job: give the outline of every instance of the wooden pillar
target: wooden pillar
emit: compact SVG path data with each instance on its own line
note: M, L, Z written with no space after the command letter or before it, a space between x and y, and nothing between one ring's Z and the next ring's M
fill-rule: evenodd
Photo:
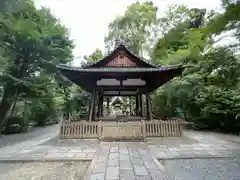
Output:
M94 88L92 93L92 97L90 109L89 116L89 121L92 121L94 119L95 115L95 107L96 93L96 89Z
M103 108L104 96L102 95L100 99L101 99L100 112L100 116L103 116Z
M101 109L101 93L100 92L96 93L98 94L97 103L98 101L97 106L97 117L100 117Z
M110 109L109 105L110 101L109 97L107 97L107 114L109 117L110 113Z
M145 98L146 100L145 95L146 94L142 94L142 116L145 117L146 117L146 103Z
M135 99L136 97L136 116L139 116L139 95L136 95Z
M144 109L143 104L143 98L141 93L139 96L139 102L140 112L140 116L143 117L143 107Z
M98 99L98 93L96 88L95 95L95 99L93 111L93 115L92 120L94 121L97 115L97 111Z
M146 98L147 112L147 118L148 120L152 120L153 119L152 116L152 111L151 104L150 93L148 92L146 92Z
M97 106L97 100L98 96L97 98L98 92L96 88L95 93L94 104L93 108L92 119L94 121L96 117L96 116L97 112L96 114Z
M91 109L92 97L90 101L89 100L88 113L88 121L90 119Z
M131 100L131 96L129 96L129 110L130 110L129 114L131 117L132 113L132 107Z

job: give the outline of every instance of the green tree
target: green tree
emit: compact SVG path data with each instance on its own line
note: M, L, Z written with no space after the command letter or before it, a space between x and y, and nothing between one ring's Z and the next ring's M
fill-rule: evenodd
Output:
M107 37L105 37L105 41L107 48L111 50L115 47L116 43L122 42L126 45L127 45L130 50L136 54L142 56L151 35L153 31L154 26L156 22L157 9L152 2L147 2L141 3L137 2L129 6L126 11L124 15L118 17L113 21L109 24L109 33Z
M157 42L152 56L155 64L178 64L180 63L188 65L182 78L176 78L157 90L153 95L153 107L155 115L163 118L168 116L178 116L186 118L188 121L192 121L197 127L223 131L228 132L239 132L240 122L239 123L240 102L238 89L240 84L239 79L240 75L239 66L240 68L239 59L228 47L222 48L213 48L214 41L213 36L224 31L224 29L219 29L216 23L227 11L220 14L199 9L188 9L190 19L186 18L185 20L173 25L172 28L168 29L161 38ZM219 31L209 31L217 28ZM172 13L177 17L179 15ZM169 24L173 23L170 20Z
M93 53L87 56L87 55L84 56L84 60L88 63L92 63L100 60L103 58L103 54L101 50L97 48Z
M59 23L59 21L52 15L48 9L44 9L36 10L32 3L23 3L22 8L17 11L4 13L0 19L1 30L0 34L1 50L3 59L3 63L1 69L2 72L1 77L1 84L4 90L4 92L0 106L0 115L1 119L0 124L2 126L7 113L11 107L10 115L13 111L17 101L22 93L27 94L35 89L37 85L34 83L34 79L40 74L45 73L54 78L57 71L55 65L68 62L72 57L72 52L73 44L69 37L67 29Z

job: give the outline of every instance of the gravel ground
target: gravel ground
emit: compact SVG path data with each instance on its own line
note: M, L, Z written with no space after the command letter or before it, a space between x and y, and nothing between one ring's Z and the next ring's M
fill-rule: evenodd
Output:
M163 170L171 179L176 180L239 180L240 178L240 157L236 158L226 159L195 159L167 160L160 160L160 162L163 166Z
M0 180L81 180L90 162L84 161L86 162L75 162L69 161L71 162L45 162L23 163L1 163L0 166Z

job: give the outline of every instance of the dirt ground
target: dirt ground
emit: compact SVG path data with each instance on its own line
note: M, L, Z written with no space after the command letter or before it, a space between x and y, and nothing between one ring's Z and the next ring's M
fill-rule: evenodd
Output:
M84 174L90 163L90 161L80 161L76 162L70 161L68 162L40 162L18 163L1 163L0 166L0 179L3 180L81 180Z

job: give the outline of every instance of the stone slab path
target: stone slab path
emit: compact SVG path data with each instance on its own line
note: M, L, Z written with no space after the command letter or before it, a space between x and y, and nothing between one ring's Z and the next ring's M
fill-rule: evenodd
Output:
M42 139L41 136L48 134L48 135L54 133L58 132L59 128L59 125L55 124L57 125L50 125L42 127L33 127L29 128L28 132L19 134L18 134L0 135L0 148L20 143L20 142L24 142L23 143L28 140L31 140L36 138L39 139L39 138Z
M26 140L0 148L0 163L4 164L13 161L39 161L45 163L44 161L78 161L87 160L91 161L90 165L83 180L166 180L173 179L168 175L178 176L185 180L192 179L192 177L201 178L201 174L207 174L203 168L196 170L195 166L199 164L201 167L222 164L217 170L212 169L211 173L216 174L219 169L222 171L219 176L229 179L225 169L234 175L235 179L240 179L236 175L240 166L240 144L234 142L238 142L238 137L234 137L233 143L230 136L220 135L216 133L205 133L193 131L185 131L183 137L173 138L149 138L144 142L100 142L97 140L63 140L59 141L59 126L57 125L50 128L46 128L41 135L29 137ZM178 163L174 167L176 168L175 173L171 173L171 168L174 163ZM13 162L12 168L16 167ZM197 177L197 172L199 172Z
M150 138L145 142L103 142L93 160L86 176L84 180L157 180L171 180L169 168L167 169L163 165L163 161L173 160L181 162L185 159L191 159L195 162L203 164L202 162L218 162L218 160L214 161L210 159L223 158L223 161L229 161L226 159L236 157L238 160L240 156L240 145L222 138L216 134L212 135L191 131L186 131L183 137L171 138ZM183 175L184 171L178 175ZM236 172L233 168L233 172L236 174ZM188 175L188 180L190 177L192 175ZM234 162L229 164L230 167ZM178 167L182 167L181 163ZM226 173L224 177L228 177ZM201 177L199 172L199 178Z
M9 143L5 146L0 148L0 162L27 161L39 161L46 160L53 161L82 160L92 160L99 146L98 140L63 140L59 141L59 125L53 125L47 127L38 129L29 133L23 134L18 134L18 136L23 136L17 138L22 140L18 143ZM1 139L1 143L7 139L7 140L11 141L11 138L16 139L15 135L9 135Z
M160 161L163 166L164 166L164 170L163 171L169 176L169 180L239 180L240 178L240 172L239 174L240 166L240 157L236 157L234 158L213 158L191 159L184 159L166 160L162 160Z
M147 146L152 154L158 159L175 159L198 158L219 158L236 157L240 156L240 145L224 139L222 134L218 136L218 134L207 134L199 132L193 131L185 131L183 137L179 138L149 138L146 143Z
M166 176L162 172L159 167L160 164L158 164L155 158L151 156L143 143L137 142L117 142L113 143L102 143L101 148L97 154L95 159L92 162L93 166L89 170L88 174L84 180L166 180Z
M33 135L30 133L26 140L24 140L18 143L8 145L0 148L0 160L7 160L17 155L21 155L28 154L38 148L39 145L59 135L59 125L54 125L50 127L49 127L44 130L43 128L41 131L41 135L30 137ZM20 137L23 134L19 134ZM11 141L10 137L9 140ZM26 138L25 135L24 138ZM37 133L39 133L38 131Z

